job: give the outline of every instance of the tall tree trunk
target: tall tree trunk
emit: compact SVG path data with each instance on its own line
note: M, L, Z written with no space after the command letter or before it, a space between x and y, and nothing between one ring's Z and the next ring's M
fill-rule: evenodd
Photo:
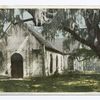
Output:
M42 50L42 56L43 62L42 69L43 77L47 76L46 75L45 70L45 45L43 43Z

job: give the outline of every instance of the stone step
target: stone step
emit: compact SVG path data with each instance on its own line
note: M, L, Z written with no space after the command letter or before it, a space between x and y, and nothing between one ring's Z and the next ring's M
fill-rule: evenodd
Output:
M0 79L8 79L11 78L5 75L0 75Z

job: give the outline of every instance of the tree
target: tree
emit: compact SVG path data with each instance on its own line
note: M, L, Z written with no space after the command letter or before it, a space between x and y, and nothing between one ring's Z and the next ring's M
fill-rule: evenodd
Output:
M70 36L73 41L73 38L76 42L76 40L90 48L91 50L95 52L95 53L100 59L100 32L100 10L98 9L20 9L21 15L25 11L27 11L32 17L33 18L25 19L21 19L18 17L14 17L14 10L6 9L1 9L0 12L0 31L3 32L3 29L4 23L9 22L15 23L16 18L17 19L16 23L19 22L33 21L34 25L37 26L43 26L43 30L42 34L46 37L44 38L49 39L50 37L51 41L58 33L62 31L64 34L64 36L68 35ZM19 21L17 20L20 19Z
M16 11L16 9L0 9L0 33L2 33L2 35L0 34L1 39L5 34L4 28L3 30L5 24L9 22L13 24L22 23L29 21L33 21L34 25L33 27L36 26L41 26L45 23L50 23L52 19L52 18L55 14L55 10L50 9L49 8L47 12L47 9L19 9L20 14L15 15L17 16L14 15ZM24 18L23 14L26 10L31 16L31 18L25 19ZM53 10L53 14L52 12Z
M47 31L45 32L45 30L43 31L46 33L50 31L50 34L51 33L55 31L55 30L59 30L64 32L64 35L68 34L72 37L71 38L76 40L85 45L95 52L95 53L100 59L100 51L99 53L100 49L100 10L98 9L58 9L57 13L53 19L51 23L47 24L45 24L45 27L49 26L48 30L47 30L47 28L45 28ZM49 30L53 30L51 31Z

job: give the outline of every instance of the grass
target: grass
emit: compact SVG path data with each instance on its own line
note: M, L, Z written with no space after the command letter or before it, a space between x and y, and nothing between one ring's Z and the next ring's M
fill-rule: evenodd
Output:
M100 74L70 74L66 75L63 75L54 77L54 76L42 78L41 77L39 78L35 78L23 80L0 80L0 92L99 92L100 90Z

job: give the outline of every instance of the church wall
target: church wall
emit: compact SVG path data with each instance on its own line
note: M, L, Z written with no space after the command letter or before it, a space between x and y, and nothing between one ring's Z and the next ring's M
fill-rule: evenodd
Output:
M39 41L31 34L30 33L27 28L25 28L22 26L17 25L13 25L8 29L7 34L7 40L6 40L7 42L4 48L5 48L5 66L6 66L3 72L4 73L11 77L11 57L14 53L18 53L22 55L23 59L23 77L26 78L31 77L35 77L42 76L43 74L42 70L43 64L43 52L41 43L39 43ZM45 70L46 76L53 75L58 68L58 73L62 74L62 73L66 67L67 64L64 59L66 58L66 57L59 53L53 52L54 51L45 50ZM51 64L51 58L52 60L52 65ZM51 70L51 65L52 67L52 68Z
M40 44L35 37L31 35L27 29L23 29L23 27L19 27L18 25L16 26L12 26L8 31L9 36L7 38L8 43L7 44L7 67L9 75L10 77L11 75L11 56L15 53L20 53L22 55L23 59L23 70L24 74L23 77L31 77L31 76L40 74L40 72L41 71L37 72L36 71L37 68L39 71L39 62L40 64L41 62L41 60L39 60L42 57L40 55L38 58L37 57L35 62L34 60L34 56L32 52L32 48L34 50L39 50L40 46L41 46ZM40 62L37 61L38 59ZM37 63L37 67L36 65ZM35 69L34 67L35 65Z
M64 70L64 59L63 55L55 52L49 51L47 50L45 54L45 65L46 69L45 67L46 71L46 76L53 75L58 68L58 73L61 74L62 74L62 73ZM50 71L51 63L50 65L51 61L51 54L52 56L52 72L50 72ZM57 58L58 56L58 61L56 60ZM57 65L57 63L58 63L58 64Z

